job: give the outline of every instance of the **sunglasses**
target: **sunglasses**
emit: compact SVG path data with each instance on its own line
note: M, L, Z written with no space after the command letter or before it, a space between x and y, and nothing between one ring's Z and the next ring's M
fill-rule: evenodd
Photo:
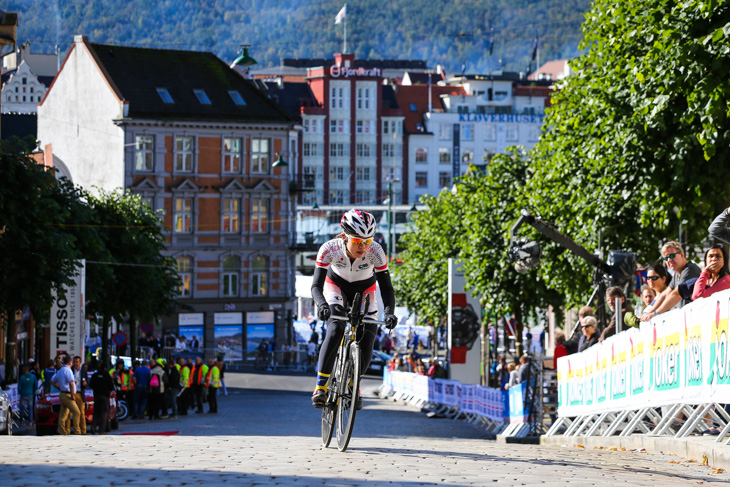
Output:
M659 276L647 276L646 279L648 281L655 281L659 279L661 277Z
M667 261L675 258L680 253L671 253L664 257L663 258L664 261Z
M369 238L365 239L365 238L354 237L350 236L350 239L353 244L357 245L361 245L368 246L373 242L373 237Z
M582 326L583 329L595 326L591 324L587 325L582 325Z

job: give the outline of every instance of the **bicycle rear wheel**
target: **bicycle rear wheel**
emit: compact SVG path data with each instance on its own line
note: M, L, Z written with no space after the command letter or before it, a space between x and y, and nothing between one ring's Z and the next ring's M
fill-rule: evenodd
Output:
M322 409L321 430L323 447L327 448L330 444L334 429L336 416L335 415L337 404L338 381L340 365L339 352L329 380L327 398L324 406Z
M359 388L361 363L360 354L360 348L356 341L350 344L350 345L344 365L344 373L341 377L340 389L341 393L337 406L337 437L338 449L343 452L347 449L353 430L356 413L356 400Z

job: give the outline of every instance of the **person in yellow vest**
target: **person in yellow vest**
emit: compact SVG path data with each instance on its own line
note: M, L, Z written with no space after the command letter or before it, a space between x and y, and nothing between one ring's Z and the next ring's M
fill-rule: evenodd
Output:
M208 372L206 376L205 385L208 389L208 399L209 409L208 413L217 413L217 392L220 385L220 371L214 359L210 359L208 362Z
M177 400L178 400L178 414L187 416L189 407L190 383L190 368L185 363L185 359L181 358L178 361L177 367L179 368L180 378L179 384L180 390Z
M125 369L123 360L119 359L116 362L116 368L111 370L110 369L110 374L114 380L115 384L119 386L120 390L117 396L118 399L128 401L128 393L131 389L130 373Z
M208 370L208 366L204 364L201 357L196 357L194 366L191 371L191 376L192 382L191 389L193 393L194 400L197 407L196 414L201 414L204 412L203 407L203 395L205 388L205 380Z

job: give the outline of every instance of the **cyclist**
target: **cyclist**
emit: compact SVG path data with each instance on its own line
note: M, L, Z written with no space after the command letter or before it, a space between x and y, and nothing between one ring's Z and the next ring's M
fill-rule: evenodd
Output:
M318 319L327 322L327 332L320 350L316 388L312 396L313 406L320 408L325 405L327 384L345 328L345 323L330 317L332 315L345 316L347 304L360 292L364 303L365 296L370 295L369 309L365 313L371 319L375 319L378 310L375 294L377 281L379 285L383 302L386 326L391 330L398 322L394 314L395 298L385 254L381 246L373 242L376 226L374 215L352 208L342 216L341 223L343 234L323 244L318 251L312 287L312 296L318 306ZM357 337L361 347L362 371L366 371L371 360L377 325L365 322L364 329ZM358 393L356 408L361 409L363 400Z

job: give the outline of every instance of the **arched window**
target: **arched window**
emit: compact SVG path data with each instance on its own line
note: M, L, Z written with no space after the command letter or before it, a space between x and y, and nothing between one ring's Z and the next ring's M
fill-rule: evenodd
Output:
M267 295L268 258L262 256L257 256L252 260L251 267L251 295L256 296L263 296Z
M187 297L191 296L192 284L192 258L188 257L179 257L176 259L177 263L177 270L180 278L179 295L182 297Z
M238 256L228 256L223 259L223 270L222 274L223 278L223 296L238 296L239 290L239 276L240 262Z

